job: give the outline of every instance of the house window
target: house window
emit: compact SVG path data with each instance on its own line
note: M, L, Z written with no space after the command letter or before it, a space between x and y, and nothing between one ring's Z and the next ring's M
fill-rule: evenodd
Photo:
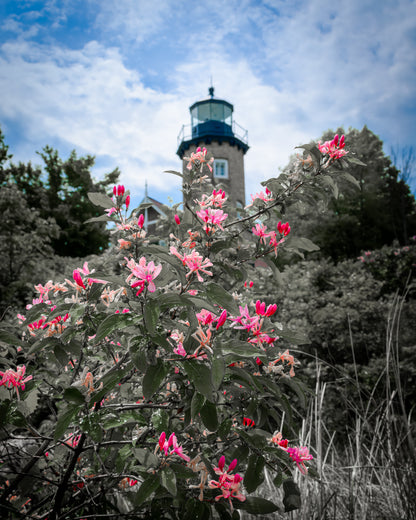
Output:
M224 159L215 159L214 162L214 178L217 178L228 179L228 161Z

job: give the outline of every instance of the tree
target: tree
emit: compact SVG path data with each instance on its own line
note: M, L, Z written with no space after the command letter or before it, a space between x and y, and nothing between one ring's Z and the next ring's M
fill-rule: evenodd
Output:
M409 237L416 232L416 207L415 200L407 184L399 178L399 172L384 153L382 141L365 126L361 131L353 129L346 134L345 138L349 151L349 157L358 161L351 165L349 172L357 182L343 185L341 196L332 184L327 184L326 190L330 195L329 202L320 202L320 210L309 211L308 207L296 205L288 208L288 216L298 222L296 231L310 238L319 245L323 256L328 256L337 261L346 258L355 258L364 250L378 248L396 241L403 245L407 244ZM321 140L326 141L332 133L326 131ZM344 133L341 127L337 132Z
M97 191L105 193L109 186L117 182L120 173L117 168L110 173L106 174L103 180L98 182L93 180L91 170L94 164L94 156L78 157L74 150L67 160L62 160L57 151L47 145L39 155L43 160L44 168L22 163L16 164L11 163L1 169L0 188L15 185L24 196L29 206L39 212L40 217L44 219L54 218L59 228L59 235L52 237L51 244L54 252L60 256L81 257L102 252L108 245L109 235L104 222L96 222L84 223L90 219L99 215L96 209L90 205L87 195L88 191ZM7 150L2 137L0 151L0 165L2 157L4 162L12 156L7 155Z

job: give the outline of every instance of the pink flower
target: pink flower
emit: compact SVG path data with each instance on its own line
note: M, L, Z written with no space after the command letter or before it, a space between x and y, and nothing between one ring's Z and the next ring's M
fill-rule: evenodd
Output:
M252 427L256 426L255 425L255 421L247 417L244 417L243 420L243 426Z
M165 456L170 456L174 454L178 455L181 458L187 462L190 462L190 457L183 453L183 448L177 444L177 439L175 433L172 433L166 442L166 433L162 432L159 438L158 442L160 450L164 452ZM173 448L170 450L169 452L169 448Z
M76 268L73 272L73 278L78 287L85 289L86 289L80 274L78 270Z
M313 456L309 452L308 448L305 446L301 447L296 447L290 448L289 446L286 450L289 455L296 463L298 467L302 474L306 474L308 470L307 469L304 463L305 461L312 460Z
M111 208L103 210L106 212L107 212L107 216L110 217L113 213L117 212L117 209L114 207Z
M200 172L202 172L204 163L212 173L212 168L211 164L213 163L214 159L212 158L208 160L206 158L207 151L206 148L202 148L198 147L195 152L196 153L191 153L191 157L184 157L184 160L188 161L187 169L191 171L194 164L196 168L200 168Z
M213 322L216 318L216 316L214 315L209 311L205 309L201 309L200 313L196 313L196 317L197 317L199 323L204 326L208 325Z
M155 292L156 288L153 280L159 275L162 269L161 263L156 267L153 261L146 263L146 257L141 257L138 264L132 259L127 259L127 267L131 270L131 274L128 276L127 281L130 281L134 276L136 279L131 285L131 287L140 287L140 289L136 295L140 294L143 290L146 284L149 292Z
M180 223L180 219L178 215L176 213L174 216L174 219L177 225L180 225L181 221Z
M247 206L245 207L247 208L251 207L257 198L267 203L275 200L271 195L273 194L266 187L265 192L265 194L262 190L260 193L252 194L251 195L252 202Z
M287 236L290 233L291 229L288 222L287 221L284 225L280 220L279 223L277 225L277 229L279 233L285 235L283 236Z
M125 202L126 207L126 211L128 210L130 203L130 195L127 195Z
M331 141L327 141L321 145L321 142L318 143L318 147L320 151L323 155L329 155L330 159L334 160L345 156L348 152L344 150L345 144L345 137L343 134L339 140L339 137L337 133Z
M138 223L137 223L139 228L142 229L144 224L144 215L142 214L140 214L138 219Z
M212 489L218 489L222 493L216 496L215 500L217 501L224 497L228 501L232 510L233 508L231 501L233 497L241 501L245 501L246 497L240 492L241 483L243 479L239 474L232 475L230 474L235 468L237 464L237 459L234 459L230 464L226 472L224 471L225 463L225 457L223 456L219 459L218 466L213 469L219 477L218 481L214 480L209 481L209 487Z
M182 262L190 271L186 276L190 276L194 271L197 275L198 281L203 282L203 279L200 273L200 271L212 277L212 272L205 269L214 265L212 263L208 258L203 259L201 255L194 250L189 254L180 255L180 254L175 247L171 246L170 249L170 253L178 257Z
M221 314L218 320L216 328L218 330L225 322L227 318L227 311L224 309Z
M258 223L252 229L253 234L259 237L262 242L266 245L266 239L269 235L270 234L265 232L267 228L264 224Z
M13 387L16 391L18 398L20 398L19 393L19 387L23 392L25 389L25 385L28 381L32 380L33 376L32 375L24 377L26 370L26 365L21 365L16 367L16 371L9 369L4 372L0 370L0 375L1 379L0 382L0 386L4 386L9 389Z
M256 313L260 316L265 316L269 317L273 315L276 311L277 310L277 306L276 304L272 304L267 307L267 310L266 308L266 304L257 300L256 305Z
M213 226L217 225L221 229L223 230L222 223L228 216L228 214L225 214L222 210L218 209L213 209L210 207L196 212L197 216L205 223L204 230L208 232L213 230Z

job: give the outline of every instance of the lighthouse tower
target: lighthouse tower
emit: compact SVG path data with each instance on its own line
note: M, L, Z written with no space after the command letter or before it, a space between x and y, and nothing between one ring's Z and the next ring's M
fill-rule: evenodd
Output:
M178 146L177 155L182 159L192 153L199 147L205 147L214 157L212 180L213 184L222 184L229 197L230 201L234 203L236 207L245 207L244 154L249 150L247 132L233 120L233 105L226 101L214 97L214 87L209 87L209 98L194 103L190 108L191 124L183 126L178 137ZM183 160L183 172L188 162Z

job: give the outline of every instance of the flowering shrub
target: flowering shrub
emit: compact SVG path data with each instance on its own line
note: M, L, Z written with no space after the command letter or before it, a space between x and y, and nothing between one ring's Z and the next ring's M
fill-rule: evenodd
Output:
M112 197L92 192L89 199L106 213L96 219L114 221L115 245L111 252L120 266L115 274L110 269L95 273L86 263L73 271L72 280L35 286L37 295L14 329L0 331L3 364L0 413L5 448L1 450L1 509L6 513L50 520L89 517L100 514L119 518L132 513L137 518L181 518L212 518L215 510L221 518L230 518L230 511L241 509L254 514L269 514L282 506L253 495L263 480L265 465L273 472L277 487L284 482L284 505L289 512L299 500L289 497L300 493L290 478L295 470L305 473L312 458L307 447L296 447L298 417L302 413L291 406L291 396L304 399L304 389L296 379L294 368L298 363L289 350L279 353L279 342L282 338L294 345L304 342L304 335L285 329L276 319L279 302L254 301L250 270L269 268L278 282L280 275L273 260L282 248L300 254L315 247L311 242L290 235L290 223L282 223L280 212L288 199L299 197L308 185L316 187L320 176L334 174L319 149L305 144L305 153L312 158L300 178L284 176L266 181L266 195L256 195L247 211L233 220L224 190L208 188L200 200L191 200L193 185L203 186L212 163L205 149L192 153L183 177L185 211L180 215L175 207L167 246L148 241L140 208L128 214L130 195L121 184L114 188ZM31 448L14 453L11 441L17 437ZM20 389L20 401L11 391ZM238 463L240 473L232 474ZM232 460L225 471L225 460Z

